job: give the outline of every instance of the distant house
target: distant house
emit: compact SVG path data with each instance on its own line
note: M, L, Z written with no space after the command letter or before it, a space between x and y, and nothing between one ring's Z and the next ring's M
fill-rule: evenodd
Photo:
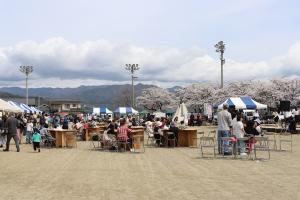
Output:
M83 108L80 100L68 99L49 99L47 100L47 104L49 107L49 111L52 112L82 112L83 110Z

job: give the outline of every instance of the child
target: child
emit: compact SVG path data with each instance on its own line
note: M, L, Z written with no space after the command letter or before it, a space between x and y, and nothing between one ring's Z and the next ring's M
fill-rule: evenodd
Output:
M37 131L39 130L35 130L33 135L32 138L34 151L36 151L37 148L38 150L38 152L40 152L40 148L41 136L39 132Z

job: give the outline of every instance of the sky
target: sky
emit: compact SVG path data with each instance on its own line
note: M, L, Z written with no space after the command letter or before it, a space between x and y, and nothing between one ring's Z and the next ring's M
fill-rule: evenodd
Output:
M300 76L300 1L296 0L180 0L41 0L0 0L0 87L13 86L24 86L24 75L18 70L20 65L32 65L34 69L29 82L30 87L75 87L83 85L121 84L130 82L130 75L125 69L125 64L130 63L139 64L140 68L136 74L138 82L166 87L202 82L220 83L220 62L214 46L219 41L224 41L226 45L225 55L224 78L225 83L243 80L278 78L284 76Z

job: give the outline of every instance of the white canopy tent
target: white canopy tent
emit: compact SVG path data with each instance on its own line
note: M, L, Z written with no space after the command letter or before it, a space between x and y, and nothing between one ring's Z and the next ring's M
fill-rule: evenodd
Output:
M134 109L131 107L118 107L114 112L114 113L125 114L138 114L138 111Z
M185 123L187 126L188 122L188 110L185 104L183 103L181 103L178 107L173 117L173 121L176 117L178 118L178 122L184 121L184 125Z
M0 110L8 112L12 112L17 113L22 112L22 110L13 106L7 102L1 99L0 100Z
M160 111L155 111L157 112L153 112L153 115L157 118L166 117L166 113L164 113Z
M93 110L93 114L111 114L114 113L107 108L103 106L99 106L101 107L94 107Z

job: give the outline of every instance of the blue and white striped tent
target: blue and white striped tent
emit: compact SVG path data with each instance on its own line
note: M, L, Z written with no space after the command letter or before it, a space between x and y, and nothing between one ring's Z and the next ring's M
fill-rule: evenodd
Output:
M33 111L37 113L42 113L42 111L32 106L31 107L30 106L31 110L35 110Z
M138 111L134 109L131 107L118 107L114 112L114 113L125 114L138 114Z
M21 102L20 106L24 111L24 112L29 113L32 112L32 113L36 112L27 105L22 103Z
M22 111L23 113L24 111L24 109L20 107L21 106L17 103L12 101L8 101L9 104Z
M228 107L235 107L235 109L266 109L267 107L267 105L259 103L255 101L250 97L232 97L234 98L229 98L224 102L218 106L218 109L222 109L223 108L223 104L226 103L230 106Z
M107 108L103 106L101 106L97 108L93 108L93 113L96 114L112 114L112 111L111 111Z

